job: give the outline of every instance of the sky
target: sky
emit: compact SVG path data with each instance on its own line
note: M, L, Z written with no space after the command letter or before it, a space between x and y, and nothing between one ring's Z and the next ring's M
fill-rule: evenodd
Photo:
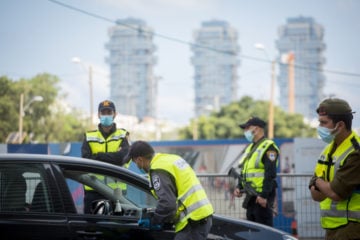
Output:
M203 0L56 0L0 0L0 76L6 75L12 79L29 78L45 72L58 76L61 80L60 88L68 95L66 101L74 107L89 113L89 95L88 70L90 65L93 69L94 103L95 109L100 101L109 98L109 68L105 60L109 54L104 45L109 41L108 29L114 25L116 20L130 17L144 20L158 35L154 37L154 43L157 47L155 54L157 61L153 72L160 78L159 85L157 107L157 117L185 125L194 115L194 95L193 68L190 60L192 56L191 47L185 42L193 42L193 32L201 27L202 22L212 20L226 21L238 31L238 43L241 50L239 58L240 62L239 70L238 98L247 95L260 100L270 100L270 85L271 67L269 62L251 60L251 57L266 59L265 53L254 48L254 44L259 43L263 44L269 57L273 59L278 57L275 42L278 38L278 28L286 23L287 19L293 17L312 17L316 22L324 27L324 41L326 48L324 55L326 62L324 66L326 79L324 94L331 95L347 100L355 112L354 127L360 127L360 102L358 96L360 92L360 1L356 0ZM67 8L55 2L63 3L100 17L95 17ZM70 60L75 56L81 59L82 64L76 64ZM275 91L275 104L278 104L278 90L276 86ZM333 72L342 72L351 74L337 74Z

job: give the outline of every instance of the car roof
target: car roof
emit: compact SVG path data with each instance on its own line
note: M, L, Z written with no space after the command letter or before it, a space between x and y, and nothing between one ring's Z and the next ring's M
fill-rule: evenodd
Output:
M96 160L78 157L70 156L59 155L43 154L39 154L19 153L7 153L3 154L0 154L0 161L11 160L33 161L40 162L50 162L48 161L59 163L72 163L88 165L103 167L117 168L118 166L104 162Z
M85 166L91 166L93 167L109 169L113 171L119 171L133 178L139 179L144 183L148 184L148 180L144 177L138 174L123 167L108 163L96 160L83 158L79 157L59 155L41 154L17 153L0 153L0 162L16 160L19 161L25 161L23 162L30 161L44 163L52 163L73 164Z
M5 160L21 160L28 161L36 159L38 161L43 162L47 162L51 159L52 161L63 162L75 162L79 163L80 161L83 163L87 163L91 164L90 162L95 161L93 160L79 157L69 156L60 155L40 154L20 153L1 153L0 156L0 161ZM101 163L103 162L98 161Z

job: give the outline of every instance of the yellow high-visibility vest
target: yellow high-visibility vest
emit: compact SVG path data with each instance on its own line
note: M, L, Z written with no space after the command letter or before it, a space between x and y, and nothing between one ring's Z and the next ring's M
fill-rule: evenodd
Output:
M159 154L161 153L155 155L151 162L150 171L160 169L166 171L174 177L177 190L177 202L178 208L176 213L176 217L178 220L175 224L175 232L182 230L188 223L189 218L190 219L195 221L203 219L213 214L214 211L212 205L207 197L206 193L199 181L190 165L183 159L180 156L171 154ZM155 191L151 190L156 199L157 197Z
M339 201L334 201L329 198L327 198L320 202L321 224L324 229L333 229L345 225L350 221L360 222L360 189L356 189L349 198ZM334 145L334 141L327 145L321 154L315 169L315 176L321 177L327 181L332 182L337 171L344 163L348 155L356 151L360 151L355 149L351 141L353 139L360 143L360 137L353 131L337 148L332 155L332 161L330 163L329 154Z
M242 169L242 175L246 182L251 182L252 187L261 194L263 185L265 170L262 160L263 155L264 155L272 144L279 153L279 150L275 143L271 140L265 139L258 146L255 151L251 151L252 147L254 143L249 144L244 153L241 157L239 161L239 165ZM276 165L278 165L278 162L276 158ZM251 156L248 155L251 154Z
M121 144L126 136L127 131L123 129L118 129L110 135L105 139L99 130L91 131L86 132L86 140L89 144L92 153L95 154L101 152L115 152L120 150ZM100 175L96 175L97 178L105 183L113 189L120 187L123 191L127 189L126 184L122 183L118 183L111 179L105 178ZM93 190L91 187L85 185L85 191ZM123 166L128 168L129 163Z

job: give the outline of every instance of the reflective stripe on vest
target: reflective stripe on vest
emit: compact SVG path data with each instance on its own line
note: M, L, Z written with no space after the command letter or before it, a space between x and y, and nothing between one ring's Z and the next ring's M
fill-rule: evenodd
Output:
M101 152L114 152L118 151L124 138L126 137L126 130L122 129L117 129L117 130L105 139L99 130L95 131L91 131L86 133L86 140L88 143L90 147L92 154L95 154Z
M254 143L251 143L246 149L244 153L239 160L239 164L242 168L242 174L244 182L251 182L253 186L257 192L262 192L263 183L265 175L265 169L264 165L262 161L263 156L272 144L276 150L279 151L277 147L273 141L268 139L263 140L257 147L255 151L251 154L251 150ZM277 163L278 166L278 161L276 159Z
M360 192L355 190L354 190L349 198L345 199L341 201L333 201L329 198L325 198L320 204L321 222L322 227L326 229L333 229L345 225L350 221L360 222ZM323 178L327 181L331 182L339 168L343 165L348 155L355 151L355 150L350 139L355 138L359 142L360 139L355 132L353 132L340 144L332 155L333 164L330 164L329 154L333 147L334 142L333 142L326 146L320 157L315 169L315 175Z
M187 221L189 218L187 218L187 215L191 214L191 213L200 208L206 205L211 204L209 200L208 199L204 199L200 201L199 201L196 203L187 207L186 210L186 214L185 211L181 211L180 214L179 222L183 222L181 221L185 220Z
M260 177L264 177L264 172L259 172L257 173L246 173L245 175L246 179Z
M204 189L200 183L194 171L186 161L179 156L171 154L156 154L152 160L150 166L150 177L152 170L161 169L172 175L176 185L177 191L177 196L178 208L176 214L178 220L175 224L175 233L181 230L188 224L188 220L191 219L195 221L200 220L211 215L214 211ZM151 191L157 199L158 198L155 191Z
M101 152L114 152L119 151L121 144L123 140L126 136L126 130L122 129L116 129L116 131L110 135L105 139L101 133L100 129L95 131L90 131L86 133L86 140L89 144L92 154L95 154ZM125 191L127 187L125 183L115 183L114 181L110 182L109 180L109 184L106 184L109 186L113 189L120 188ZM103 176L99 175L96 175L97 178L102 181L106 181ZM91 187L85 185L85 190L88 191L93 190Z

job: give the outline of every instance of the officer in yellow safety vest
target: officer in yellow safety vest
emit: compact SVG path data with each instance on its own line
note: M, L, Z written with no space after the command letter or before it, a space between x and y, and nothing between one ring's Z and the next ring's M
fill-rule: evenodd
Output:
M353 112L349 104L344 100L337 98L329 98L322 101L319 105L317 109L319 124L317 130L321 139L328 144L324 149L319 158L313 176L310 181L309 186L311 193L312 199L320 203L321 226L326 230L325 240L350 240L360 239L360 138L356 132L352 130L352 126Z
M116 109L114 103L108 100L100 102L98 109L98 117L100 121L97 130L86 131L81 150L83 158L87 158L106 162L120 166L128 167L129 162L125 161L125 156L127 155L129 148L129 132L121 128L117 129L114 119L116 116ZM96 192L88 186L85 186L84 211L86 213L91 213L91 204L94 200L103 199L105 197ZM125 183L112 183L109 178L109 186L113 188L120 187L123 191L127 189Z
M154 150L150 144L144 141L136 141L131 145L128 157L141 169L148 173L150 178L150 184L153 194L158 200L154 215L150 218L143 218L138 221L140 226L155 230L159 230L168 226L174 225L176 234L175 240L201 240L206 239L212 225L212 215L214 211L205 191L192 168L184 159L177 155L172 154L158 153L155 154Z
M251 117L247 122L239 125L244 131L245 138L250 142L240 157L239 166L241 170L239 182L234 191L234 195L237 197L241 197L243 192L246 192L246 197L243 203L243 207L247 209L246 214L248 220L264 224L269 226L273 226L273 216L275 211L273 209L276 193L277 184L276 179L279 154L279 150L276 144L272 140L265 138L264 130L266 123L261 119L257 117ZM255 191L248 191L249 186Z

